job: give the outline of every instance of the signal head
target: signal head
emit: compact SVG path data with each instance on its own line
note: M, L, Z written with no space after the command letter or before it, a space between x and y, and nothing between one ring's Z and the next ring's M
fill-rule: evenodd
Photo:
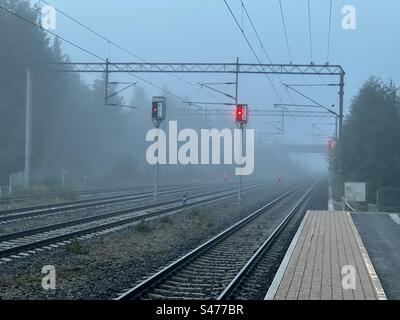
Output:
M240 124L247 124L248 122L248 105L242 104L236 106L236 121Z

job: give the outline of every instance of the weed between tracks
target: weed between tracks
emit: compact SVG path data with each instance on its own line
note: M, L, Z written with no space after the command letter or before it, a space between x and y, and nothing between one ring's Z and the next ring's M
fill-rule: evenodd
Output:
M150 234L154 231L161 230L171 229L170 231L174 230L180 232L181 236L185 236L186 231L192 229L204 227L211 228L216 224L208 218L201 210L196 208L197 209L188 210L186 213L182 211L181 213L175 216L168 215L160 218L149 221L143 221L139 223L133 228L134 232L145 235Z
M160 221L163 224L172 224L174 223L170 216L165 216L161 218Z
M197 208L189 208L185 211L149 220L117 232L94 238L89 241L73 242L61 251L55 250L33 256L26 260L17 260L18 266L14 264L4 265L10 272L4 271L0 276L0 281L4 290L0 291L0 298L14 298L19 297L41 299L104 299L114 298L116 294L125 291L128 283L134 283L138 280L175 260L181 255L186 253L217 234L246 215L251 206L257 206L265 203L265 191L261 190L251 195L251 201L246 202L240 209L235 202L214 203ZM58 289L51 296L42 290L40 284L41 278L38 274L44 265L56 265ZM17 289L14 285L17 279L28 274L34 274L35 282L22 283Z
M36 186L28 189L20 188L14 188L13 195L18 197L19 196L30 196L35 197L30 199L17 200L13 200L6 204L0 205L0 210L16 209L51 204L56 204L65 202L78 200L77 196L73 190L64 188L50 188L42 186ZM55 192L60 192L63 194L57 195L51 195Z
M77 255L85 255L89 254L89 249L88 245L82 243L81 241L77 240L73 240L72 242L65 247L66 252L70 254Z
M145 222L141 222L134 227L134 231L145 234L152 232L153 230L152 226L149 223Z

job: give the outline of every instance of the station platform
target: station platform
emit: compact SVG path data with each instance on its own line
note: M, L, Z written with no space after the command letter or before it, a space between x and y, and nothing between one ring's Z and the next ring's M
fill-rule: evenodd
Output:
M393 300L400 300L400 276L399 272L400 260L400 214L388 213L360 213L352 213L353 220L368 252L388 299Z
M386 295L369 256L352 218L351 214L347 212L327 211L309 211L303 220L293 240L266 296L265 300L386 300Z

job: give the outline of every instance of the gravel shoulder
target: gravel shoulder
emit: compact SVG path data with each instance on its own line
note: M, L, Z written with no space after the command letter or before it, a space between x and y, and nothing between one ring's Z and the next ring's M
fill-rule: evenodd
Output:
M73 210L30 217L2 222L0 222L0 235L9 234L50 225L86 218L98 216L98 215L110 213L114 211L140 207L154 203L152 197L147 197L149 198L138 199L110 204L95 206L88 208ZM181 195L179 194L183 191L166 195L159 195L159 202L174 200L175 199L180 202ZM194 196L203 194L212 190L217 190L218 187L213 187L208 190L204 189L196 190L191 190L187 192L188 196ZM229 185L225 188L228 189Z
M85 241L75 241L70 245L39 253L29 257L15 260L1 265L0 282L0 299L59 299L64 300L87 299L113 299L139 281L220 232L233 223L239 221L252 210L260 207L288 187L282 186L278 188L269 186L244 195L245 199L240 209L232 198L224 202L220 202L187 211L186 215L180 213L144 222L117 232L98 237ZM52 265L56 268L57 290L47 291L43 290L41 285L42 279L45 275L41 273L43 266Z

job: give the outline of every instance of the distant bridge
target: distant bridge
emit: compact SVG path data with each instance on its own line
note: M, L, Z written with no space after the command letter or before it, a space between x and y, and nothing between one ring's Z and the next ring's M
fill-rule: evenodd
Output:
M277 152L298 153L303 153L322 154L327 154L328 152L328 146L323 144L269 144L268 147L271 150L276 150Z

